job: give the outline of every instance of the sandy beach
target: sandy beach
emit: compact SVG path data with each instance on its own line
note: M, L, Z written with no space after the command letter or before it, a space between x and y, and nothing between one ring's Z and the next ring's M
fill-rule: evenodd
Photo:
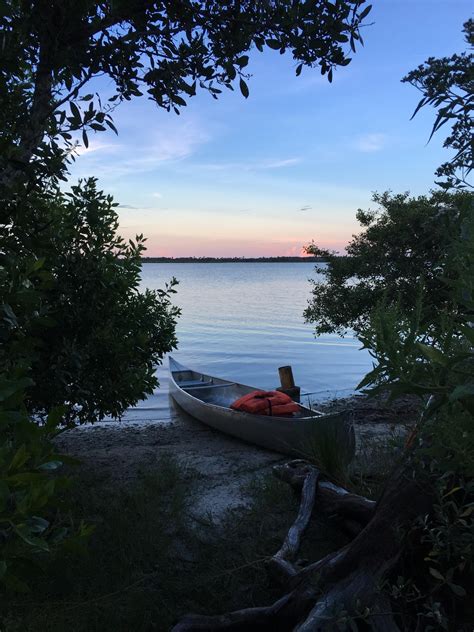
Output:
M142 473L156 469L157 463L165 456L171 456L181 464L186 475L194 479L196 493L193 500L192 512L197 516L210 517L218 522L223 513L248 503L248 484L257 476L271 470L272 466L289 459L287 456L255 447L222 434L195 420L171 403L170 408L171 418L167 421L150 419L139 422L103 422L66 431L57 438L58 450L79 459L81 464L73 469L80 478L82 470L106 487L128 486ZM363 468L371 464L371 454L382 445L405 433L416 417L416 409L409 401L387 407L358 396L351 398L327 402L318 408L328 410L349 409L353 417L357 444L356 462Z

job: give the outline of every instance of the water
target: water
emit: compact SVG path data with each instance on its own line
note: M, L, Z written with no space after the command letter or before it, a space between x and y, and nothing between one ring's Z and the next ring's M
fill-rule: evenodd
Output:
M177 327L178 349L172 355L183 364L210 374L267 389L279 386L278 366L292 365L296 383L315 400L351 394L362 376L372 367L367 352L359 350L360 344L351 335L342 339L334 335L326 335L314 339L312 326L304 323L303 313L310 295L311 286L307 279L318 277L313 263L240 263L170 264L144 264L142 272L142 288L161 288L174 276L180 281L174 302L183 310ZM158 370L160 388L148 399L127 412L126 419L133 420L156 419L169 419L171 415L168 394L168 359Z

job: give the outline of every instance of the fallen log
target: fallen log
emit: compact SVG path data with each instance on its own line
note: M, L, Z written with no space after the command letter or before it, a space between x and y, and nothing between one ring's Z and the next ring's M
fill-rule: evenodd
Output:
M340 629L341 618L363 619L367 627L374 632L400 632L392 613L388 599L381 591L381 586L400 558L404 545L404 531L417 516L427 514L432 509L433 499L430 489L420 484L413 476L409 461L395 470L387 482L380 500L376 503L348 492L339 486L318 481L319 474L315 467L301 461L293 461L275 470L276 475L296 489L302 490L300 510L280 550L273 558L273 567L278 566L279 576L287 579L287 593L268 607L246 609L215 616L187 615L173 628L173 632L191 632L201 630L232 630L236 631L273 630L284 632L325 632L330 629ZM315 496L319 507L324 505L327 511L341 511L344 516L359 521L362 529L350 544L299 570L292 561L296 555L314 503L313 489L315 481L319 483Z
M318 511L327 516L337 516L343 527L347 524L350 532L359 532L370 520L374 514L376 502L359 495L351 493L346 489L331 482L319 480L317 493L318 499ZM285 464L274 466L273 471L275 476L288 484L297 491L301 490L308 473L315 467L302 460L294 460ZM358 522L359 527L351 525Z
M192 614L184 616L177 625L173 627L171 632L196 632L204 630L211 632L215 630L231 630L235 632L251 632L256 631L267 632L285 632L294 628L301 618L302 614L310 611L316 598L315 590L308 588L297 588L281 598L268 607L250 608L214 616L196 615Z

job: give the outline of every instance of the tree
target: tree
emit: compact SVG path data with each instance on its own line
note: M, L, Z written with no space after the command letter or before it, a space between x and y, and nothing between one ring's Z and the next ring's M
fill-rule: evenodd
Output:
M211 1L197 3L187 0L165 3L148 0L101 2L89 0L38 0L30 3L8 2L0 18L0 44L2 51L2 65L0 71L0 99L3 105L0 120L4 134L1 147L0 182L3 186L32 177L65 177L64 150L71 149L75 139L72 134L81 130L83 142L87 145L89 131L102 131L108 126L114 129L110 114L115 103L145 94L159 106L177 112L198 89L207 90L215 99L223 87L231 89L237 77L242 95L248 96L245 70L249 49L269 47L280 52L291 51L299 74L304 66L318 65L331 82L334 68L349 64L348 47L355 51L356 42L361 41L360 25L370 10L363 0L340 0L334 3L328 0L236 2L226 3ZM84 94L87 84L98 75L111 78L113 93L103 105L99 95Z
M70 194L56 198L50 223L41 234L41 242L36 243L35 254L44 260L43 270L48 270L54 281L43 295L43 307L48 322L41 335L41 346L36 352L31 368L36 383L29 391L29 407L39 414L68 401L66 418L71 422L92 422L107 415L118 417L129 407L152 392L158 383L154 370L165 354L176 346L175 327L180 310L172 306L170 300L174 292L175 280L163 290L140 290L141 256L145 249L145 240L141 234L126 243L118 234L118 218L112 198L97 190L96 181L91 179L73 186Z
M465 186L470 186L467 179L474 166L474 120L472 115L474 107L474 54L466 52L439 59L431 58L410 73L402 80L418 88L423 95L412 117L423 107L430 104L439 110L429 138L444 125L452 123L451 134L444 140L444 147L455 150L455 156L440 166L436 172L436 177L446 177L445 183L437 183L446 188ZM464 25L464 32L468 46L472 49L474 45L474 20L470 19Z
M306 249L312 254L325 257L328 266L318 270L318 276L322 276L322 280L313 281L312 297L305 312L306 320L315 324L316 334L331 333L343 334L349 328L358 333L362 332L376 304L383 300L385 306L398 305L407 315L416 308L414 289L423 281L426 316L430 319L429 308L444 311L453 309L451 291L445 279L454 280L458 272L451 266L465 211L473 201L469 193L436 191L427 196L411 197L407 193L395 195L388 192L374 195L373 200L380 208L369 212L358 209L357 219L364 230L353 238L346 248L346 257L320 249L314 244Z

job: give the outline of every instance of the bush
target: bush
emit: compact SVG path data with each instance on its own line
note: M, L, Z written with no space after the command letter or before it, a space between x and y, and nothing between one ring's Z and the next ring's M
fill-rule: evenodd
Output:
M2 434L0 445L0 583L10 590L24 592L29 591L33 579L41 567L46 555L63 543L75 539L84 540L90 533L90 528L82 523L77 530L57 514L58 495L68 484L67 478L50 475L61 467L64 458L56 454L50 440L54 434L61 416L61 410L54 411L48 415L45 425L40 427L29 418L24 405L25 389L31 381L26 377L9 378L0 375L0 423Z
M117 233L118 219L112 198L97 190L96 181L91 179L74 186L68 195L58 194L43 205L42 230L34 231L34 221L17 222L5 241L5 283L15 272L22 260L35 269L28 283L28 304L24 303L25 291L13 297L5 285L4 301L16 321L6 342L13 364L18 362L19 344L27 345L34 384L28 391L28 408L34 413L42 415L54 406L67 405L65 417L68 421L93 421L107 415L120 416L126 408L152 392L158 383L155 374L156 364L176 345L175 326L179 310L171 305L170 296L174 293L175 279L163 290L139 292L141 253L145 250L143 235L126 243ZM29 202L25 216L34 220L35 200Z
M428 315L433 308L438 311L453 308L449 286L440 277L441 269L445 279L456 279L460 273L452 263L462 220L471 204L472 195L462 192L451 193L438 191L426 196L411 198L406 193L395 195L388 193L374 195L373 200L380 208L375 211L357 211L357 218L363 229L361 233L355 236L346 248L347 256L341 257L320 249L314 244L307 249L309 253L326 257L329 261L326 269L318 270L324 277L323 281L313 282L312 298L305 312L306 320L315 324L316 334L333 333L343 334L349 327L360 333L375 305L383 299L385 307L398 305L406 314L412 313L415 306L414 289L422 280L424 285L424 301Z

